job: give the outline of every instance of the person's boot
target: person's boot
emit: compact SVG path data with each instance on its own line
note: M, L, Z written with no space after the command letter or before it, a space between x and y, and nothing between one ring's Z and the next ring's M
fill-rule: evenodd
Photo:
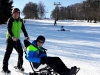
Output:
M16 67L18 66L14 66L15 70L18 72L24 72L24 68L23 67L21 68Z
M0 72L10 74L12 72L9 70L3 70Z
M77 67L75 66L73 67L72 68L71 66L70 75L75 75L77 72Z

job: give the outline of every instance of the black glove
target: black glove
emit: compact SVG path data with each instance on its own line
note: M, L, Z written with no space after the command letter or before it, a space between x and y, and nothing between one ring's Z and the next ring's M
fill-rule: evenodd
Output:
M27 40L24 40L24 44L26 48L30 45L32 44Z
M41 64L45 64L46 62L46 57L42 57L40 61Z

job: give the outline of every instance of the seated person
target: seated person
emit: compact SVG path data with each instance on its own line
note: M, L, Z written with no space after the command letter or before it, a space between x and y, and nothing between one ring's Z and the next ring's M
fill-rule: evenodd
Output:
M43 48L42 46L45 42L45 37L41 35L39 36L38 36L36 40L34 40L31 44L29 41L25 40L24 41L25 46L27 50L26 53L26 59L30 62L32 62L40 64L46 64L56 72L61 75L74 75L72 74L76 73L77 67L75 66L70 69L65 66L65 65L59 57L53 57L47 56L46 52Z
M64 26L61 26L61 31L65 31Z

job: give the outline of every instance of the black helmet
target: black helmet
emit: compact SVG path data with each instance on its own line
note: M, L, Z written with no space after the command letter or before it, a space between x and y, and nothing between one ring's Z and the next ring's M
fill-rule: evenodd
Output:
M36 40L37 41L41 40L41 41L45 42L45 37L41 35L39 35Z
M20 14L20 10L17 8L13 8L12 13L13 15L14 13L15 12L19 12Z

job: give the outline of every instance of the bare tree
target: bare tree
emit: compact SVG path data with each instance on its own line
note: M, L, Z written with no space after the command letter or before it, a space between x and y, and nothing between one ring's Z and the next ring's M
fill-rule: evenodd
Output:
M67 14L66 13L66 7L60 7L59 12L59 19L63 19L62 20L66 19Z
M58 7L54 7L56 8L52 11L51 16L52 19L56 19L57 21L57 15L59 11L59 8Z
M38 16L38 5L35 3L30 2L26 4L23 10L24 11L22 11L25 16L25 18L32 19L36 18L37 20Z
M96 23L99 15L98 10L99 12L100 5L99 7L100 1L100 0L86 0L86 2L89 6L88 7L90 11L87 13L89 13L89 17L93 17L91 18L95 21L93 22Z
M56 9L54 9L51 14L51 19L56 19Z
M38 5L38 14L40 19L43 19L45 14L45 7L42 1L40 1Z

